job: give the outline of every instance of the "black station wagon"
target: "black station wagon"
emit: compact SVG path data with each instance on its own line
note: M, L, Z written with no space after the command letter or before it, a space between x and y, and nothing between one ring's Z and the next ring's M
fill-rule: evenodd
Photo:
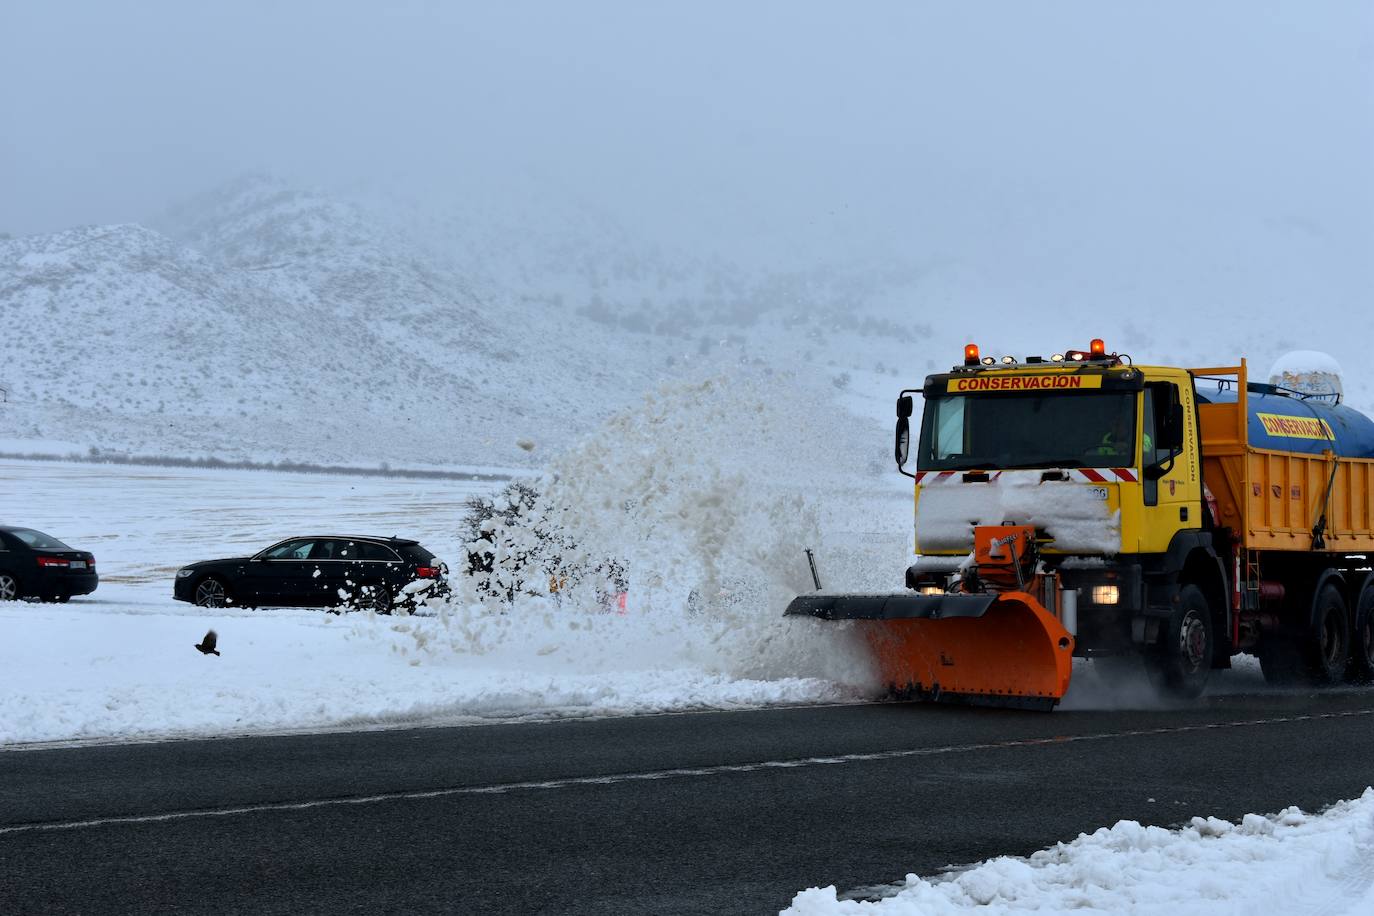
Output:
M417 595L440 593L446 590L446 567L414 540L360 536L314 536L285 539L252 556L196 562L177 571L173 597L205 607L242 606L266 606L351 607L389 613L394 606L409 606ZM423 587L410 586L419 581Z

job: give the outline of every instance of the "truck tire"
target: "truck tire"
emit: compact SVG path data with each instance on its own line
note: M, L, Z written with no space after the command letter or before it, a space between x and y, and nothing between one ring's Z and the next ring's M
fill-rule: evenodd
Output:
M1303 646L1303 673L1312 684L1323 685L1335 683L1343 679L1350 660L1350 630L1347 604L1336 584L1328 584L1318 593L1313 631Z
M1298 681L1302 666L1301 654L1297 646L1290 640L1277 637L1267 636L1257 648L1256 654L1266 683L1273 686L1288 686Z
M1351 648L1351 661L1347 671L1347 679L1356 683L1368 683L1374 679L1374 588L1367 588L1361 593L1356 609Z
M1160 639L1146 659L1146 667L1152 681L1160 692L1175 698L1194 699L1202 693L1209 677L1214 646L1214 636L1210 609L1204 594L1197 586L1189 584L1181 587L1177 605L1161 632Z

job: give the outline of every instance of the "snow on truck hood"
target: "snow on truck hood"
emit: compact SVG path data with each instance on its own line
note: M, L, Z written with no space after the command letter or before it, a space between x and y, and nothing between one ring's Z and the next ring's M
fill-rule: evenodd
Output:
M1107 496L1117 483L1086 480L1082 472L1064 471L1065 480L1043 479L1047 468L994 472L987 481L965 481L963 473L922 475L916 509L915 533L917 553L972 550L974 526L1010 523L1030 525L1043 530L1053 539L1056 551L1107 554L1120 552L1120 510L1111 510ZM1096 474L1111 480L1113 472L1104 469Z

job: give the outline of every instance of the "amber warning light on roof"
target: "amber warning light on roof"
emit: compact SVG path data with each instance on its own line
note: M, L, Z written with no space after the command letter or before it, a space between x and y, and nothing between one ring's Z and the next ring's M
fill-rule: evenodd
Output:
M980 360L979 347L973 343L968 343L964 349L964 364L967 366L975 366L979 364Z

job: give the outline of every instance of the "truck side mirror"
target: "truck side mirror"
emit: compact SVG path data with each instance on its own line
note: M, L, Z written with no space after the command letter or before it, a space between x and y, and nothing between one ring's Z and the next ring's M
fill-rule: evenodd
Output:
M903 395L897 399L897 417L900 419L906 419L912 417L914 408L912 395Z
M909 447L910 431L908 417L899 415L896 426L895 435L895 459L899 469L903 468L909 458ZM910 398L905 399L910 403Z

